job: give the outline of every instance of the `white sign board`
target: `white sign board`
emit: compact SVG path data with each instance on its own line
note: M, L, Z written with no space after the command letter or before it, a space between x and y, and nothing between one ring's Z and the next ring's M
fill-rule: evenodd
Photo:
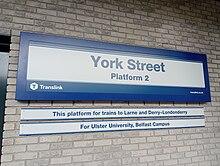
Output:
M203 63L161 59L141 57L133 57L110 52L112 53L102 53L80 50L74 50L59 48L31 45L29 45L29 52L27 78L29 80L38 80L62 82L70 82L94 83L117 84L142 85L164 86L185 87L191 87L204 88L205 86L203 67ZM48 67L48 62L50 62L50 67ZM62 69L66 69L64 73Z
M111 131L132 130L138 130L159 129L180 128L200 127L204 127L205 123L203 118L199 119L189 119L167 120L149 120L127 121L92 121L80 122L54 123L21 123L20 126L20 135L29 135L50 134L56 134L73 133L90 132Z
M22 108L21 111L21 120L54 120L75 119L83 119L104 118L139 118L137 117L144 118L151 118L156 117L154 118L167 117L177 117L198 116L204 116L204 109L200 107L196 108L88 108L65 108L67 109L59 108L44 109L34 108Z

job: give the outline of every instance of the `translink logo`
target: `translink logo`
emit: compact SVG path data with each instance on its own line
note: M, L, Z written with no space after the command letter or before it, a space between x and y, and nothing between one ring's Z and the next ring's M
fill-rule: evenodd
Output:
M35 90L39 89L38 88L38 84L34 82L30 84L30 89Z
M35 82L33 82L31 83L29 88L34 91L40 89L38 90L43 90L47 91L51 90L55 91L53 90L63 90L63 87L60 85L46 85L38 84Z

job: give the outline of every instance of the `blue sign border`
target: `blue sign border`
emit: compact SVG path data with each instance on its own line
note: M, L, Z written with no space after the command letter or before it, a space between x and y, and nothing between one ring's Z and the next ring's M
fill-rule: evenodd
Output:
M160 102L210 102L211 100L208 74L207 59L205 54L201 54L178 51L149 48L138 46L132 46L121 44L115 44L111 43L77 39L73 38L69 38L23 32L21 32L20 42L19 59L17 79L16 90L16 100L97 100L128 101L137 101ZM72 83L72 85L77 91L64 92L60 91L31 91L26 88L29 80L27 80L28 50L30 43L41 43L68 48L79 48L87 50L100 50L104 52L120 52L132 54L139 54L146 57L153 57L161 59L172 59L184 61L198 62L203 63L205 86L205 88L174 87L156 86L131 85L107 84L79 83ZM203 93L201 94L193 94L189 91L198 91Z

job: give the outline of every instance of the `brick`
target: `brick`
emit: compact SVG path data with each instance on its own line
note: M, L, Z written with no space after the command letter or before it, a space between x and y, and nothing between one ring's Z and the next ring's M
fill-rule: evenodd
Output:
M51 158L51 164L61 164L59 165L64 164L71 163L71 157L63 157L59 158Z
M49 101L40 101L42 102L36 101L31 101L29 104L29 106L33 106L34 108L34 106L39 107L44 107L51 106L51 102Z
M142 163L143 162L144 163L151 162L156 160L156 157L155 156L151 156L147 155L149 156L140 157L140 162Z
M115 159L111 160L108 160L104 161L104 166L117 166L121 165L121 160L119 159Z
M31 146L31 144L27 146L27 150L30 151L36 151L49 150L49 144L32 144Z
M104 151L108 151L107 150L103 150L103 147L90 147L88 148L84 148L83 151L84 154L88 154L101 153ZM107 146L105 147L104 148L108 149L106 148L110 146ZM112 147L111 145L110 147Z
M44 3L34 1L30 0L28 0L26 4L29 6L41 8L46 8L46 4Z
M122 158L122 164L138 164L139 162L138 158Z
M172 166L178 165L177 162L178 164L178 160L174 159L170 160L168 160L164 161L164 165L167 166L174 165Z
M179 152L183 152L190 151L190 146L185 146L183 147L177 147L177 151Z
M126 101L112 101L112 106L118 107L127 106L128 106L128 102Z
M72 163L83 162L88 161L92 161L93 158L92 155L84 155L80 156L73 156Z
M43 151L39 152L39 158L50 158L61 157L61 150L50 150L48 151Z
M77 4L77 8L87 10L94 10L94 7L92 6L90 6L82 4Z
M110 13L111 10L102 8L101 6L102 5L98 3L98 4L95 2L94 2L90 1L92 2L87 2L89 3L93 2L91 3L96 3L95 8L94 6L94 11L107 14L111 14Z
M161 155L156 155L156 160L159 160L157 161L162 160L166 160L170 159L170 154L163 154Z
M126 23L124 23L117 21L111 21L111 25L114 26L122 27L126 27Z
M71 31L65 31L65 35L68 36L77 37L81 37L82 38L83 37L83 33L79 32ZM54 106L57 104L56 102ZM61 105L60 103L59 106ZM64 105L65 107L65 104ZM72 104L71 103L71 105L72 105ZM68 106L69 106L69 105L68 104Z
M171 146L166 142L156 142L155 144L155 148L163 148Z
M132 158L133 157L145 156L147 154L147 150L139 150L135 151L131 151Z
M14 155L14 159L17 160L21 160L36 159L37 157L37 153L35 152L27 152L23 153L17 153Z
M107 4L103 4L103 8L111 9L114 10L118 11L118 6Z
M197 144L197 141L195 140L185 140L184 143L186 145L193 145Z
M154 132L155 136L161 136L169 134L168 133L168 131L166 130L155 130ZM164 138L163 136L162 138Z
M141 36L137 35L127 34L127 38L130 39L141 40Z
M14 139L12 138L6 138L8 139L4 138L2 141L2 144L3 146L8 145L13 145L14 143Z
M142 140L139 140L138 135L139 137L139 132L134 130L135 131L127 131L122 133L122 136L126 138L131 137L130 140L130 142L133 141L135 142L134 139L137 138L137 143L138 141L142 142L142 141L146 142L146 138L142 137L143 138L139 138Z
M25 166L25 161L12 161L14 162L6 163L1 163L1 166Z
M44 20L46 19L46 16L45 15L30 13L25 13L25 16L30 19Z
M62 135L62 141L66 142L77 141L84 139L83 138L83 134L78 134L74 135L76 134L72 135L66 134L68 135Z
M114 139L112 140L114 145L121 144L128 144L129 143L129 139L127 138L120 138L122 139L118 138L120 139Z
M23 107L21 106L26 106L29 104L26 102L20 102L12 100L6 100L6 106L18 106Z
M140 132L140 136L153 136L154 135L154 131L150 130L145 130L147 131L142 131Z
M27 160L27 164L25 165L30 166L45 166L49 165L49 159L38 159L34 160Z
M114 159L119 158L126 158L131 157L131 152L129 151L117 151L119 152L114 152L113 151L112 156Z
M196 157L192 157L192 162L200 162L205 160L204 157L205 156L194 156Z
M198 155L197 151L191 151L189 152L185 152L185 156L188 157L193 157Z
M111 159L112 158L112 154L110 153L101 153L97 154L94 154L94 160L104 160Z
M116 32L111 32L111 36L108 36L102 35L102 39L103 41L107 41L115 43L118 42L118 38L116 37L125 37L125 34ZM114 37L111 37L112 36Z
M44 31L44 27L38 27L30 25L23 25L23 30L29 31L42 32ZM36 24L36 21L35 22Z
M62 142L58 143L51 143L50 147L52 150L61 149L67 149L72 147L72 145L73 147L72 142Z
M202 134L191 134L191 139L201 139L202 138Z
M163 136L162 139L164 141L175 141L176 140L176 136Z
M90 33L86 34L88 33L84 34L84 37L88 39L101 40L101 35L93 34L88 34Z
M42 20L44 21L40 20L35 20L34 25L42 27L47 27L51 28L55 27L56 23L46 21Z
M52 106L57 107L69 107L73 106L73 102L71 101L53 101Z
M7 81L8 84L12 84L15 85L16 83L16 79L14 78L8 78Z
M109 20L104 19L100 18L94 18L94 22L96 22L102 24L110 25L111 21Z
M16 138L15 140L15 144L34 144L38 142L38 138L36 137L26 137L22 138Z
M163 165L163 161L152 161L154 162L149 162L148 166L149 165L150 166L159 165Z
M104 19L111 20L118 21L118 16L117 16L110 14L102 14L102 18Z
M96 133L85 133L84 138L85 140L98 139L102 139L103 137L103 133L99 132L94 132Z
M9 108L5 108L5 112L6 116L8 114L16 114L16 108L12 108L8 107Z
M145 27L140 25L140 24L133 22L135 23L126 23L127 27L126 25L126 28L133 29L141 29L142 28L143 29ZM124 27L123 25L122 27ZM153 31L153 28L152 29Z
M130 144L128 145L122 145L122 150L138 150L138 144Z
M183 141L173 141L169 143L171 144L169 145L174 146L183 146L184 145Z
M94 146L105 146L113 144L112 143L112 141L107 139L105 140L95 140L94 142Z
M95 18L91 17L81 15L77 15L77 20L88 21L92 22L94 19Z
M147 142L158 142L162 140L161 137L148 137L147 140Z
M48 16L45 18L49 21L61 23L65 23L65 18L57 17L52 16Z
M2 152L5 153L13 153L24 152L26 149L26 145L15 145L17 146L13 145L15 146L6 146L2 147Z
M34 20L22 18L17 17L13 17L13 22L18 23L26 24L30 24L33 25L34 24Z
M5 154L4 156L4 153L1 157L1 163L8 162L12 161L13 157L12 154Z
M121 37L125 38L126 36L126 34L124 33L115 32L111 32L111 35L117 37Z
M98 106L106 107L110 107L111 106L111 102L109 101L94 101L94 106L100 107ZM114 40L116 38L107 38L110 36L102 36L102 40L109 41L110 41L111 43L112 39Z
M134 22L132 18L120 17L119 16L119 21L129 23L133 23Z
M46 33L50 34L63 35L64 35L65 32L63 31L65 30L53 28L47 28L46 26L45 31Z
M194 150L203 150L204 149L202 145L195 145L191 146L191 148L192 152Z
M153 143L145 143L143 144L139 144L139 149L151 149L155 148L155 144Z
M148 149L148 154L152 155L161 154L162 154L162 149Z
M172 159L183 158L184 158L184 152L180 152L182 153L172 153L171 156Z
M93 146L93 141L76 141L78 142L74 142L74 147L89 147Z
M191 163L192 162L191 158L182 158L178 159L178 161L179 164L184 164Z
M167 148L163 148L163 153L167 154L168 153L172 153L177 152L177 148L175 147L169 147Z
M39 142L45 143L48 142L60 142L61 140L61 136L44 136L39 138Z
M2 129L7 130L14 130L15 128L15 124L13 123L6 123L5 125L4 123L4 128Z

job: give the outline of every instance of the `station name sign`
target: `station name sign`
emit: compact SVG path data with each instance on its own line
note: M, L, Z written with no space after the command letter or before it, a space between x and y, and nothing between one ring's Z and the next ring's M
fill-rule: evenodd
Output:
M59 37L22 32L21 34L16 94L16 100L113 100L144 101L185 102L206 102L210 101L210 95L208 75L206 55L200 54L176 51L149 48L143 47L84 40Z

